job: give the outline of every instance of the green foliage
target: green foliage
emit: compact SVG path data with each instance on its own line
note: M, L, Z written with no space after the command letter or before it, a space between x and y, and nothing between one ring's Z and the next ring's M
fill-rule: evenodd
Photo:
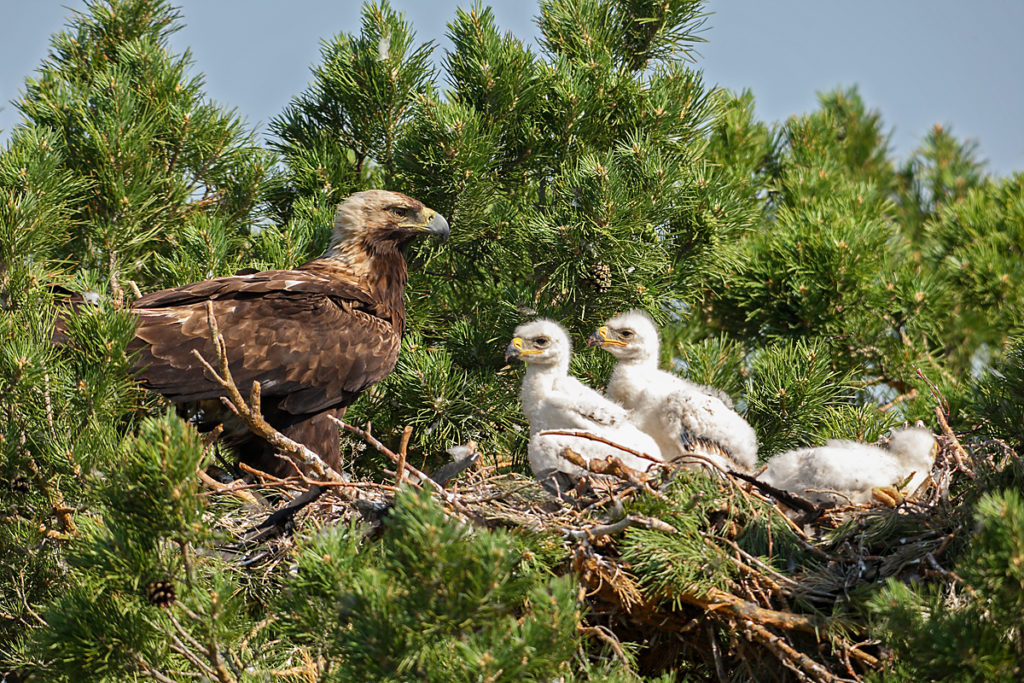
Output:
M757 432L760 446L759 456L763 459L773 454L796 447L821 444L821 430L832 412L852 399L852 389L849 385L849 379L833 371L827 351L819 346L797 341L774 345L763 349L754 359L745 387L746 417Z
M358 528L340 528L305 542L300 551L296 577L287 584L283 599L288 633L338 662L328 679L342 681L359 679L389 681L547 680L551 675L566 674L575 648L573 637L579 619L573 583L567 577L555 578L527 569L521 549L507 533L472 530L449 518L428 493L402 493L397 497L378 548L360 548Z
M398 187L446 214L455 228L447 248L417 252L410 282L410 329L421 333L424 346L449 349L452 366L446 391L431 392L473 402L482 390L499 405L513 405L513 386L492 381L506 333L525 318L539 314L556 317L580 333L624 307L639 306L658 313L693 298L683 294L718 266L715 249L722 235L742 229L752 218L727 173L701 162L705 131L716 120L718 106L696 72L683 66L704 18L698 3L545 3L541 8L542 47L537 55L513 36L499 32L489 8L458 12L448 29L455 49L444 58L448 91L437 93L427 61L432 46L413 47L411 27L386 5L368 7L360 36L338 36L326 44L323 65L315 69L314 82L272 126L285 162L285 191L273 200L282 217L301 201L333 202L351 190L380 181ZM418 394L409 390L373 406L376 421L386 425L425 424ZM306 183L311 164L292 157L319 149L324 135L348 149L317 160L320 178ZM463 441L492 429L496 421L479 414L456 422L451 438ZM500 440L499 447L521 449L521 440ZM391 79L387 96L377 94L379 80ZM373 181L360 175L370 166L381 174ZM586 49L577 40L585 33L595 38Z
M924 221L933 218L941 206L955 203L964 199L970 190L980 187L985 182L984 164L978 158L978 147L976 142L959 140L946 128L937 124L926 135L920 147L901 170L898 177L900 201L904 214L901 223L906 234L918 235Z
M527 433L517 396L521 369L506 369L501 353L517 323L543 314L565 323L577 344L571 372L596 388L609 376L611 357L582 349L585 337L606 317L635 306L663 322L662 366L728 393L758 432L762 456L835 438L873 441L904 420L933 419L936 400L951 400L951 421L978 462L991 455L1008 466L958 486L963 515L977 514L977 541L949 545L959 580L939 575L912 587L891 583L870 602L879 621L871 636L893 643L893 677L1011 680L1020 660L1021 454L1024 450L1024 271L1024 176L989 178L974 145L937 126L907 162L894 160L883 118L852 88L823 93L815 110L776 124L756 119L753 95L709 88L692 64L707 16L696 0L542 0L537 47L501 29L489 7L458 10L447 27L452 49L440 57L387 2L366 5L358 32L326 37L311 82L273 121L265 148L233 111L210 102L188 52L172 54L167 38L182 25L179 11L163 0L94 0L74 14L16 104L24 118L0 153L0 669L45 680L214 679L320 675L329 680L633 680L644 665L639 650L661 646L624 631L613 659L578 628L606 617L582 609L561 535L485 531L451 519L426 497L400 491L377 542L347 524L316 530L259 571L243 570L214 532L222 513L248 514L238 500L200 494L195 473L204 463L196 434L130 378L131 281L146 291L252 269L292 267L323 252L337 202L353 191L380 186L404 191L444 214L453 227L450 243L411 248L407 331L396 372L364 395L347 415L393 446L411 425L410 462L439 465L448 446L476 439L488 464L521 471ZM740 583L735 552L788 578L836 579L771 507L699 472L680 472L662 495L627 502L628 512L656 516L676 529L632 528L614 543L645 601L681 610L687 596ZM874 552L920 531L920 520L901 511L864 522L859 539ZM864 589L833 601L839 631L862 611ZM92 304L75 311L54 307L55 284L85 293ZM379 481L381 463L355 446L352 470ZM720 628L713 636L730 662L748 647ZM672 649L673 675L711 674ZM58 313L69 341L59 348L50 342ZM850 527L842 526L827 552L840 553Z
M929 263L942 270L957 293L955 325L966 329L966 339L974 349L981 343L1002 343L1008 330L1021 325L1024 318L1022 279L1024 275L1024 177L1019 175L968 191L963 199L944 206L924 229L931 238L931 250L927 255Z
M414 451L429 453L436 444L453 444L466 437L488 443L490 448L506 452L522 446L520 442L525 435L519 428L520 409L517 403L502 405L511 388L509 378L493 375L488 383L482 383L454 361L451 353L441 346L426 346L419 335L411 333L403 341L403 350L395 370L365 399L349 414L356 422L372 420L376 429L384 433L400 433L405 424L413 426L413 438L410 444ZM386 418L399 413L402 406L417 406L416 413L404 416L402 424L390 422ZM436 451L430 469L439 464Z
M917 590L892 581L872 600L871 605L887 640L900 656L901 670L898 680L1016 681L1021 677L1024 645L1017 627L1024 612L1024 503L1018 489L985 494L978 503L975 520L978 532L969 552L957 565L959 580L948 588L926 587Z
M694 383L717 388L732 397L740 397L744 384L744 379L749 373L746 361L746 352L742 343L724 334L689 343L682 339L674 340L670 338L663 340L663 350L673 359L677 359L680 374Z
M40 615L46 628L36 628L24 643L23 657L50 680L96 680L106 677L122 677L142 666L156 666L170 656L166 641L166 625L158 607L147 598L147 586L158 580L168 580L183 593L187 584L173 579L187 565L187 573L194 572L187 548L190 543L201 543L209 534L201 520L203 506L194 474L202 455L198 437L190 427L172 415L141 422L137 434L123 441L116 455L104 469L93 468L84 482L95 506L92 516L79 516L77 534L66 552L71 571L64 578L68 585Z
M737 565L729 559L733 552L725 543L733 540L746 551L764 558L766 562L783 564L807 561L796 542L792 529L776 514L770 512L770 506L752 499L732 496L720 479L703 471L680 471L672 481L665 500L650 499L641 502L637 509L669 523L676 531L639 528L628 529L620 546L620 553L651 597L670 601L677 607L682 604L682 595L703 595L711 588L726 589L736 576ZM690 558L684 562L679 561L681 557Z
M430 92L432 44L414 46L415 33L403 16L384 2L365 6L360 34L356 36L341 34L323 44L321 65L313 69L314 80L308 90L295 98L281 115L272 121L270 127L276 138L272 145L282 156L286 166L271 197L276 211L281 218L291 217L291 203L300 197L316 196L329 206L335 205L352 192L379 184L393 186L396 162L395 148L401 128L409 121L418 98Z
M1024 452L1024 338L1018 337L1010 342L1000 361L987 373L968 385L965 394L965 422L981 425L989 435L1005 440L1014 446L1019 454Z
M269 157L258 148L239 118L205 99L202 78L189 75L190 54L174 55L167 50L169 35L179 28L180 13L163 0L114 0L87 3L84 11L74 13L69 28L53 37L50 52L36 77L27 79L25 95L16 103L26 120L46 135L57 161L52 182L78 185L77 200L63 209L71 220L68 238L53 242L62 246L55 255L103 272L116 283L123 277L149 282L148 260L174 246L178 231L195 216L216 215L240 228L251 221Z

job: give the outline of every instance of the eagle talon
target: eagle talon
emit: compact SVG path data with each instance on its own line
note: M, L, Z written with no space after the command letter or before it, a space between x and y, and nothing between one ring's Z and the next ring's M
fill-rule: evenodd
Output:
M872 488L871 492L872 498L880 502L887 507L894 508L903 503L906 499L901 492L894 486L881 486Z

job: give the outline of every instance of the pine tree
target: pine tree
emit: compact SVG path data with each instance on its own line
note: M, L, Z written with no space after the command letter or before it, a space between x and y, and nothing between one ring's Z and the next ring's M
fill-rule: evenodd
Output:
M213 242L234 238L252 223L269 158L237 115L206 100L201 77L190 76L191 54L173 55L168 50L168 38L179 26L180 14L164 0L140 0L116 3L88 2L83 11L74 13L71 27L53 37L50 53L35 77L27 79L24 96L15 103L26 121L53 136L54 151L62 156L61 171L87 188L73 207L71 233L59 241L59 254L111 281L116 291L122 278L133 278L143 287L156 279L152 261L183 243L193 243L205 232ZM226 265L211 258L210 266L221 269Z
M17 103L24 117L0 155L0 674L39 680L378 680L828 680L851 677L1003 679L1019 677L1020 553L1024 303L1022 177L989 178L974 146L937 127L908 161L894 159L883 119L851 88L821 94L817 109L776 124L756 119L753 93L732 94L705 84L693 61L707 15L698 0L542 0L536 48L501 30L483 5L456 12L447 29L453 46L434 67L436 45L419 42L409 22L385 2L366 5L358 32L328 36L310 82L271 123L265 148L237 115L208 101L188 53L172 54L166 41L183 17L159 0L104 0L75 13ZM336 202L370 186L402 190L445 214L453 227L448 246L419 245L410 253L409 326L397 368L346 414L396 450L406 426L413 430L404 461L430 471L455 444L479 441L485 470L464 476L455 492L395 490L391 459L346 435L358 506L341 489L299 522L294 536L253 546L236 541L264 512L246 483L223 488L197 475L219 455L130 376L133 323L124 303L135 293L255 268L291 267L323 252ZM663 326L663 367L726 391L757 431L763 456L836 438L875 441L894 426L918 419L961 436L944 436L942 462L949 487L928 503L813 520L820 532L811 536L735 480L688 471L613 505L576 511L555 504L524 476L525 424L517 399L519 370L504 367L501 351L518 322L545 315L564 322L578 344L571 371L600 388L611 360L580 344L605 317L630 308L647 309ZM51 345L55 287L74 289L96 304L68 315L68 345ZM271 481L259 494L275 501L291 484Z

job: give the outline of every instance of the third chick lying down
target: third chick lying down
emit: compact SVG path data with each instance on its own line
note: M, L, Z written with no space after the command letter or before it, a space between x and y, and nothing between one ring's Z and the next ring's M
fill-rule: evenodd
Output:
M780 453L769 460L765 469L757 478L767 484L799 495L818 504L868 504L875 498L885 499L878 490L897 486L910 478L903 490L913 494L930 475L938 448L935 438L928 430L915 427L896 431L890 439L887 449L857 442L833 440L820 447L803 448Z

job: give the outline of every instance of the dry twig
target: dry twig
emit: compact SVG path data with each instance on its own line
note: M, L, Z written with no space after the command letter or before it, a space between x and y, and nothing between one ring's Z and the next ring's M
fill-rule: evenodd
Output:
M662 465L666 464L661 460L653 457L645 453L623 446L605 438L584 431L562 430L544 430L538 434L544 436L551 435L570 436L582 438L606 444L612 447L640 458L645 459L657 464Z
M222 402L244 422L251 432L268 442L280 453L290 458L298 465L306 467L319 476L330 481L345 481L344 477L330 467L312 450L280 433L263 418L260 407L260 383L254 380L249 403L243 398L232 377L227 357L224 339L219 330L211 301L207 301L207 318L211 340L214 345L219 372L196 350L192 352L213 379L227 394L221 397Z
M950 439L953 445L953 456L956 463L957 470L965 473L972 479L976 478L973 470L965 464L969 457L949 425L941 406L936 406L935 413L943 433Z

